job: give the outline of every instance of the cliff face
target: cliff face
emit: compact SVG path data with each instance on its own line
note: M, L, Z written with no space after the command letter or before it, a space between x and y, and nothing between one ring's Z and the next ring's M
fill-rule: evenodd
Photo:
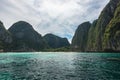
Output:
M0 52L3 51L9 51L7 52L13 51L17 51L15 52L21 51L19 52L23 51L21 52L37 51L42 51L53 48L54 50L54 48L58 48L63 49L60 47L69 47L70 45L70 44L67 39L68 38L63 38L56 36L52 34L48 34L43 37L33 29L32 25L29 24L29 23L22 21L20 21L16 23L11 26L8 30L8 32L4 27L4 26L2 22L0 22Z
M107 5L103 10L100 15L98 19L93 22L92 24L88 22L85 22L78 26L78 27L72 40L71 48L75 51L108 51L120 51L120 0L110 0L110 1ZM10 27L8 31L5 29L3 24L0 20L0 52L1 50L8 51L40 51L45 49L49 47L50 48L59 48L63 47L70 46L69 42L68 41L66 38L61 38L52 34L48 34L43 37L33 29L32 25L29 24L29 23L22 21L20 21L14 24Z
M12 38L10 33L8 33L10 32L6 30L2 22L0 20L0 49L5 50L7 50L9 46L8 45L12 43Z
M118 5L116 10L115 11L114 16L106 28L104 36L103 45L103 49L106 50L111 50L120 51L120 2L119 5Z
M98 19L93 22L89 28L88 25L81 26L80 25L76 31L74 38L73 36L72 47L73 47L77 48L77 52L78 50L81 51L102 51L106 50L115 51L120 51L120 0L110 0L110 1L107 5L103 10L100 15ZM118 4L119 2L119 6Z
M12 41L11 35L9 31L6 30L2 22L0 20L0 40L4 41L6 43L11 43Z
M96 43L95 35L95 31L96 25L98 20L95 20L92 24L88 32L88 36L87 45L86 51L96 51L95 48L95 41Z
M13 39L14 40L12 44L13 44L12 48L10 48L14 51L39 51L44 49L45 47L46 49L46 43L45 42L39 33L38 33L33 29L32 25L29 24L29 23L22 21L20 21L12 25L9 29L10 33L11 32Z
M47 34L43 37L47 44L48 44L49 48L58 48L70 46L70 44L67 39L68 38L62 38L52 34Z
M106 28L109 23L113 17L116 9L117 7L117 5L120 1L120 0L110 0L110 1L107 5L103 10L101 14L100 15L95 28L95 41L96 39L95 44L94 50L99 51L103 50L102 41L103 43L103 38L105 31Z
M88 34L89 29L91 25L92 24L88 22L84 22L86 23L82 23L81 26L80 24L76 31L74 36L72 40L72 45L71 46L73 50L78 51L85 51L87 46Z

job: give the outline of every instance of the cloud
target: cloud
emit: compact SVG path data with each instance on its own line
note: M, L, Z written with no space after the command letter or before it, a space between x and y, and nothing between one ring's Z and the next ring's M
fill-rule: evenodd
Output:
M52 33L58 35L62 37L67 37L70 42L76 29L79 24L85 21L91 21L91 22L96 19L97 19L101 11L105 6L108 2L110 0L1 0L0 5L0 20L2 20L7 28L8 28L14 23L21 20L26 21L33 25L35 29L36 30L43 35L44 35L47 33Z

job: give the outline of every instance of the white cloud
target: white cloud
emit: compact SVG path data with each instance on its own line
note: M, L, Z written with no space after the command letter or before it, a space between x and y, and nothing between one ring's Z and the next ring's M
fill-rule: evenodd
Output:
M101 11L108 2L110 0L1 0L0 5L0 20L2 20L7 28L8 28L14 23L20 20L26 21L33 25L36 30L43 35L44 35L47 33L53 33L58 35L62 37L67 37L69 40L70 41L75 31L75 30L79 24L85 21L92 21L98 17Z

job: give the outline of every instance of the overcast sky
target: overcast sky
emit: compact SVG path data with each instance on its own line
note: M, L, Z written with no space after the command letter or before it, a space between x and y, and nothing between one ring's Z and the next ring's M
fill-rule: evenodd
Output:
M70 42L78 25L85 21L89 21L91 22L96 19L97 19L101 11L105 6L108 2L110 0L0 0L0 19L4 24L7 29L14 23L18 21L26 21L33 25L34 29L40 33L40 34L44 35L48 33L52 33L62 37L67 37Z

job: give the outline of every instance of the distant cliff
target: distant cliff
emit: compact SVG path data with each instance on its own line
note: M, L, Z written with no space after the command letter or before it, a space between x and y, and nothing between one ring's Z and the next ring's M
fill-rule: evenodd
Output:
M63 50L67 51L70 45L70 44L67 39L68 38L62 38L52 34L47 34L43 37L37 32L33 29L32 25L24 21L20 21L15 23L7 30L5 28L2 22L0 20L0 52L2 51L6 51L10 52L12 51L19 52L23 52L38 51L58 51Z
M70 44L67 39L68 38L62 38L52 34L47 34L43 37L47 44L48 44L49 48L58 48L70 46Z
M12 42L12 38L10 32L6 30L2 22L0 20L0 51L7 51L10 46L10 45Z
M16 23L11 26L8 30L12 35L13 41L12 45L13 45L11 49L13 50L11 51L40 51L46 48L47 46L41 35L33 29L32 25L29 24L29 23L22 21L20 21Z

